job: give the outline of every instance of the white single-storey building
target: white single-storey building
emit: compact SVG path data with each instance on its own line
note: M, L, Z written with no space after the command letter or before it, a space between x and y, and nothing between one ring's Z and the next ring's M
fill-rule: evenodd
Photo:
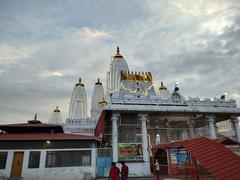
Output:
M68 134L63 133L63 130L61 126L48 124L44 124L35 119L24 124L0 125L0 177L4 178L13 177L21 177L25 180L57 179L59 180L74 179L95 179L96 175L96 147L99 140L97 137L80 135Z

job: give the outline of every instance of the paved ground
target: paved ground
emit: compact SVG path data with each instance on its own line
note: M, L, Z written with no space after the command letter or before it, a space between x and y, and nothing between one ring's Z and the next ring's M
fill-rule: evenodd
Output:
M128 178L128 180L153 180L155 178L142 178L138 177L140 178ZM98 180L110 180L106 178L101 178L99 179L98 177Z
M129 177L128 180L156 180L156 178L154 177L145 178L143 177L136 177L138 178L134 177L134 178ZM179 180L181 179L177 179L165 178L160 178L160 180ZM99 178L101 179L97 179L100 180L110 180L107 178Z
M128 180L155 180L155 178L154 177L150 178L145 178L140 177L136 178L128 178ZM175 179L163 178L165 179L161 178L159 179L162 180L178 180L180 179ZM100 180L110 180L106 178L100 178L102 179L97 179Z
M149 178L143 177L135 177L133 178L129 177L128 180L156 180L156 178L152 177L147 177ZM110 180L106 178L99 178L101 179L97 179L100 180ZM172 180L174 179L169 179L165 178L167 179L160 178L160 180Z

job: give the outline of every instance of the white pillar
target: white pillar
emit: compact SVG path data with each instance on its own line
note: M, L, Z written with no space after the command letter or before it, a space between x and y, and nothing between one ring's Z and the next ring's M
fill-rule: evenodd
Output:
M112 144L113 162L118 162L118 127L117 123L119 114L115 113L113 113L112 116L111 121L112 119Z
M193 125L189 125L190 131L190 138L194 138L195 136L194 130L194 126Z
M141 126L142 142L143 158L144 161L147 162L149 161L148 143L147 134L147 128L146 124L147 120L147 114L139 114L139 118L141 122Z
M216 138L216 134L214 126L214 116L213 115L209 115L205 117L207 117L208 125L209 123L210 137L211 139L215 139Z
M234 123L234 128L235 134L237 137L238 141L240 141L240 132L239 119L237 117L233 117L231 118L232 120L233 125Z
M191 118L190 116L188 121L187 119L187 124L189 129L188 130L188 138L194 138L195 137L194 128L194 122Z
M185 130L182 130L181 136L182 134L182 140L184 140L188 139L188 135L187 130L183 129Z

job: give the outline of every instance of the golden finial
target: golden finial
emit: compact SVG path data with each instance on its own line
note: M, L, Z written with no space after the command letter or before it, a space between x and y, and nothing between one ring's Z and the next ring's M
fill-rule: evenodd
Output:
M161 87L160 85L159 90L166 90L167 89L163 84L163 82L161 82Z
M56 108L55 107L54 112L60 112L59 108L58 107L57 105Z
M95 84L96 85L102 85L102 82L101 84L99 77L97 81Z
M124 57L120 54L120 50L118 45L117 48L117 50L115 55L114 58L122 58Z
M83 86L85 85L81 82L81 78L80 77L78 83L75 84L75 86Z
M97 103L99 103L99 104L104 106L107 105L107 102L103 96L103 99Z

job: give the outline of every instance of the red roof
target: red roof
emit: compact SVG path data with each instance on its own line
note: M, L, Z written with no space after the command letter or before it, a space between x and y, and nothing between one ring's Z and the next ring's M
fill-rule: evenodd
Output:
M52 132L59 133L63 133L63 129L61 125L50 124L42 123L41 122L41 121L34 119L36 120L29 120L28 123L12 124L10 124L0 125L0 130L2 130L8 133L48 133Z
M157 148L177 148L181 147L185 148L188 152L190 152L193 157L200 161L201 165L205 167L207 169L214 175L216 179L223 180L227 179L229 180L233 180L240 179L240 157L225 147L219 142L218 141L209 139L205 137L199 137L201 138L196 138L189 140L182 141L169 143L165 144L161 144L157 145Z
M6 134L2 133L4 134L0 134L0 141L37 141L54 140L59 141L64 140L68 141L69 140L85 141L90 140L97 141L101 140L98 137L94 136L78 135L74 134L56 133L39 133L27 134L29 133L22 134L24 133L18 134Z
M33 122L36 120L31 120L33 121L27 121L30 123L26 123L12 124L6 124L0 125L0 127L57 127L61 125L50 124L42 123L39 121L38 122L40 123Z
M104 130L104 124L105 116L105 112L103 111L100 116L97 124L95 128L94 135L99 137L103 132Z

